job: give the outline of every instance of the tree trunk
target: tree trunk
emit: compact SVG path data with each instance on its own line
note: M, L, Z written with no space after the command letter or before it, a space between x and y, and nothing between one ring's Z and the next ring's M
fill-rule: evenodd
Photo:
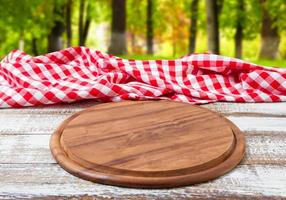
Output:
M64 34L65 28L63 21L60 19L58 19L56 16L55 20L54 24L48 36L48 52L58 51L59 50L63 48L62 36L63 32ZM56 8L55 6L54 11L54 15L63 17L63 8Z
M191 10L190 21L190 27L189 44L189 53L193 53L195 52L196 42L197 27L198 11L198 4L199 0L192 0L191 5L190 12Z
M175 44L177 44L175 32L175 28L173 24L172 25L172 45L173 49L172 47L173 51L173 57L175 57L177 53L177 45Z
M58 51L59 50L63 48L62 39L62 34L64 31L64 26L62 22L58 21L56 21L55 24L52 29L49 35L48 36L48 52Z
M89 27L90 27L91 19L89 18L90 19L86 19L83 33L83 45L85 45L87 39Z
M206 0L207 21L207 26L208 44L208 51L212 53L219 54L219 23L218 19L219 9L217 2L217 0Z
M272 19L269 14L266 7L265 6L265 0L262 0L263 17L262 19L261 38L262 41L259 56L260 58L273 59L277 58L277 57L279 53L279 47L280 39L277 26L274 26L275 19Z
M244 4L244 0L237 0L238 5L237 10L236 28L235 37L235 57L238 58L242 58L242 51L243 33L243 22Z
M135 53L136 49L136 39L135 34L131 32L130 34L131 42L131 49L132 53Z
M19 49L20 51L24 51L24 33L22 30L19 37Z
M66 31L67 41L67 45L69 48L72 44L72 26L71 22L72 12L72 0L68 0L66 6Z
M108 52L112 54L122 55L127 53L126 40L126 1L124 0L112 0L112 17L111 32L112 30L111 37L110 45L108 51Z
M154 36L153 29L153 21L152 17L153 11L153 5L152 0L147 0L147 15L146 24L147 28L146 30L147 46L147 53L149 54L153 54L153 34Z
M218 17L223 9L224 1L224 0L217 0L217 7Z
M79 21L78 34L79 40L78 42L79 46L83 46L84 44L84 40L83 36L84 26L83 22L84 18L84 14L85 0L80 0L79 13Z
M82 36L83 38L83 45L85 45L87 38L90 25L91 21L90 11L91 7L90 8L90 3L87 2L88 6L87 4L86 14L84 26L83 33L82 32L83 36Z
M32 40L32 51L33 55L37 56L38 55L37 44L37 38L33 37Z

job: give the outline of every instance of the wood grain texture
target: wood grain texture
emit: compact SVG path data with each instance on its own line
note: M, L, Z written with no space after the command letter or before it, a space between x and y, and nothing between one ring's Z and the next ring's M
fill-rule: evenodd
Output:
M285 187L286 177L285 159L286 129L286 103L249 103L245 104L239 103L220 103L208 104L203 106L224 114L236 124L246 134L247 151L244 160L236 169L224 176L214 181L193 186L166 190L146 190L130 189L94 184L74 177L67 173L55 164L49 152L48 144L50 135L60 122L70 115L94 104L94 100L80 103L65 104L19 109L0 109L0 199L17 199L21 198L30 199L132 199L254 199L286 199L286 191Z
M11 114L2 114L0 109L0 135L21 135L19 134L27 135L42 135L44 134L51 135L56 127L59 126L62 121L72 114L63 113L60 111L57 113L50 114L45 112L38 114L27 114L21 113L19 109L19 113ZM230 119L235 125L239 127L241 131L246 132L250 132L254 134L262 134L266 133L275 134L286 134L286 125L284 117L265 117L241 115L242 116L228 115L227 114L226 118Z
M245 146L244 136L237 127L220 115L207 109L189 104L169 101L143 101L139 102L125 101L125 102L101 104L76 113L62 123L57 129L51 138L50 145L52 153L60 165L69 172L81 178L100 183L122 186L145 188L168 188L204 182L222 175L234 168L243 157Z
M11 164L35 164L39 163L42 164L46 163L51 164L55 164L56 162L53 158L50 152L49 145L46 141L49 141L50 137L49 135L5 135L0 137L0 164L10 163ZM247 146L245 156L241 164L241 165L264 164L269 164L286 165L286 137L277 136L265 135L257 136L251 133L248 135L246 135L246 144Z

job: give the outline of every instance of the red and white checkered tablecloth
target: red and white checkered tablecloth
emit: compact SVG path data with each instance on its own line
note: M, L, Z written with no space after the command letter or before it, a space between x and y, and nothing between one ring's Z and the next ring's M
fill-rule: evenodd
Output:
M43 104L52 104L60 102L71 102L84 99L96 99L105 102L109 101L159 99L167 99L198 104L218 101L241 102L275 102L286 101L286 69L270 68L256 65L237 59L210 54L193 54L174 60L151 60L147 61L123 59L82 47L75 47L36 57L32 57L20 51L13 51L0 62L0 107L14 107L31 106Z

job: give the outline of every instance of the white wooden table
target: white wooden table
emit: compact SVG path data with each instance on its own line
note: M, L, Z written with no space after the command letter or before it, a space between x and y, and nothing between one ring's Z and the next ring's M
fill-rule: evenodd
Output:
M73 113L95 104L91 101L88 102L23 109L0 109L0 199L26 198L41 199L72 199L76 198L91 199L181 199L196 198L200 199L213 198L225 199L266 198L286 199L286 103L241 104L229 103L221 103L209 104L203 106L224 114L240 128L245 133L247 142L247 150L245 158L240 165L231 172L224 176L209 182L192 186L173 189L156 190L132 189L97 184L82 180L71 175L59 167L53 159L49 149L49 142L50 136L56 127L67 117Z

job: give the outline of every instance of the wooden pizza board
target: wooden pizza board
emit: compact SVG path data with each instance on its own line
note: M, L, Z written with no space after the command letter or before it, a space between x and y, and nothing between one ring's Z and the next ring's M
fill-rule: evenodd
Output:
M63 122L54 133L51 138L50 147L53 155L61 167L75 176L91 181L99 183L121 186L144 188L166 188L182 186L208 181L226 173L235 167L243 157L245 149L245 141L244 136L234 124L219 114L202 107L171 101L124 101L124 102L100 104L74 114Z

